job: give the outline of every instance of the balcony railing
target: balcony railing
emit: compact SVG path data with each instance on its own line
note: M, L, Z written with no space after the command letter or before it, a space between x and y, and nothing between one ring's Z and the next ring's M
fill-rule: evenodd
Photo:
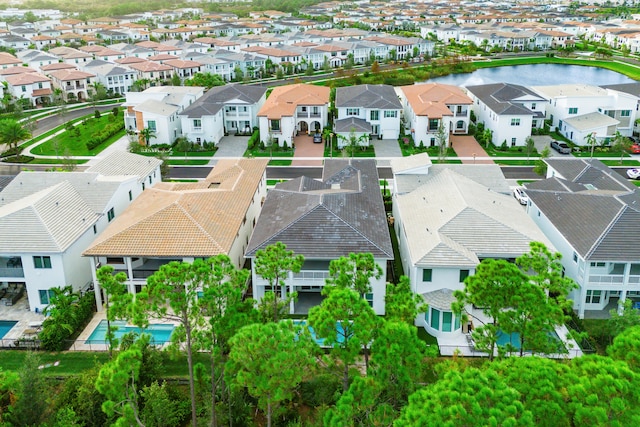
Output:
M0 268L0 277L22 278L24 278L24 271L22 267L2 267L4 268Z
M622 285L624 282L624 275L618 274L612 274L608 275L590 275L588 281L590 285ZM640 275L629 275L627 285L640 285Z
M466 117L468 113L468 110L463 110L461 111L456 111L455 114L456 117Z
M307 270L306 271L302 271L293 274L293 279L298 282L302 281L312 283L318 283L325 284L325 279L329 277L329 271L319 271Z

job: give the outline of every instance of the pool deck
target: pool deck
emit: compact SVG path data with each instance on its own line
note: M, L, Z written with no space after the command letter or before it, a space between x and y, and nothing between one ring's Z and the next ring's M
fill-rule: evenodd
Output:
M447 339L437 338L441 356L452 356L455 354L467 357L488 357L488 353L476 350L469 342L467 335L461 333ZM537 353L536 356L554 359L570 359L582 356L583 352L574 339L569 338L569 332L565 325L561 325L555 329L557 334L567 349L567 353L542 355ZM497 357L497 349L493 355ZM526 351L525 355L532 355Z
M30 339L35 337L40 329L40 327L45 318L42 313L37 313L30 311L27 297L26 294L12 306L0 305L0 320L5 321L15 321L19 322L0 340L0 347L15 347L15 341L22 338Z
M88 343L87 341L95 329L97 328L101 321L106 320L106 311L102 311L95 314L87 326L80 334L69 350L76 351L108 351L108 344L96 344ZM177 325L176 322L164 319L154 319L149 323L158 324ZM162 346L163 348L169 343L167 343Z

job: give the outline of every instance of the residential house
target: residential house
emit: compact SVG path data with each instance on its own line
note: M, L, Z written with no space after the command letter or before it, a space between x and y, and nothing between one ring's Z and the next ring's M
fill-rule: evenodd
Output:
M17 54L21 61L29 67L31 67L39 71L43 71L41 67L48 65L60 63L58 57L49 54L38 50L28 50L26 51L22 51Z
M336 89L335 107L337 108L337 119L334 124L334 131L338 136L338 144L341 148L349 139L352 132L358 136L361 132L365 137L360 145L369 145L369 136L375 136L381 139L397 140L400 133L400 118L402 110L402 106L393 87L388 85L367 85L340 87Z
M306 84L295 84L273 88L272 92L258 113L261 141L266 142L270 139L275 143L281 146L286 144L291 148L293 141L293 137L299 132L307 133L313 131L319 131L327 126L330 89L326 87Z
M596 159L562 158L549 158L544 160L547 165L547 179L527 185L526 193L529 199L527 212L562 255L563 273L574 280L579 286L570 295L579 317L584 318L593 315L600 317L611 309L616 309L618 303L630 298L636 301L640 296L640 255L636 243L640 237L637 225L640 220L640 195L636 187L626 179Z
M29 106L41 106L50 102L52 99L53 92L50 79L32 70L32 72L25 72L7 75L2 75L0 78L7 83L5 90L17 99L29 99ZM19 69L24 67L15 67ZM9 69L2 71L8 71Z
M0 37L0 46L5 47L3 48L10 49L19 50L28 49L32 42L28 39L24 37L20 36L12 35L5 35Z
M163 81L167 81L172 77L173 69L171 66L152 61L143 61L145 62L130 63L126 65L137 73L137 79L149 82L153 86L159 85Z
M455 86L435 83L401 86L400 91L400 97L403 107L405 123L405 132L409 131L416 146L437 146L440 142L436 140L440 131L444 138L443 143L449 144L449 133L467 133L469 124L472 101L461 89Z
M65 100L77 99L78 100L87 100L91 85L94 83L96 75L94 74L72 69L63 69L56 71L48 72L47 76L51 78L53 87L61 89Z
M9 287L25 286L31 311L41 311L49 304L50 288L72 286L74 290L88 290L92 276L90 261L81 256L86 247L141 193L140 180L155 176L160 180L159 160L122 151L113 153L85 172L22 172L0 192L0 229L3 237L0 244L0 294Z
M127 275L126 285L131 293L139 292L148 277L163 265L173 261L191 262L197 258L207 258L223 254L228 256L236 267L241 268L244 263L244 253L260 212L261 202L266 197L266 173L267 159L220 159L208 176L204 180L193 183L160 183L153 188L147 190L83 251L94 268L99 265L110 265ZM103 294L94 274L94 283L98 310L102 309Z
M526 141L531 135L533 129L543 128L545 117L546 99L532 91L522 86L508 83L498 83L466 87L466 89L473 102L471 109L475 114L478 123L484 123L485 129L492 131L492 141L497 147L504 143L510 147L526 145Z
M130 91L133 84L136 79L137 74L130 69L100 60L94 60L85 66L83 69L96 75L96 80L102 84L108 92L116 94L124 94Z
M149 144L171 144L182 135L181 121L179 115L204 94L204 87L158 86L149 88L142 92L127 92L124 106L128 108L124 116L125 126L127 130L139 132L145 129L150 129L154 136L150 139ZM141 137L140 144L147 144Z
M550 121L552 129L556 129L564 136L577 145L587 145L586 137L591 134L595 136L598 143L606 143L614 137L616 132L620 132L624 136L631 136L637 116L638 96L620 91L578 83L550 86L539 86L530 88L548 101L546 111L547 117Z
M201 144L206 141L217 144L223 135L231 133L251 133L258 124L257 114L266 100L266 87L232 84L212 88L179 115L182 122L182 132L189 140Z
M385 313L385 291L387 262L394 258L379 182L377 167L373 159L333 159L325 160L321 181L302 176L279 184L268 192L261 213L246 251L246 257L252 260L253 295L258 301L270 290L286 295L298 291L298 302L291 302L290 313L305 313L309 306L319 304L322 299L320 294L329 275L329 265L331 261L353 253L371 253L382 270L382 277L371 280L372 292L362 296L372 305L376 313L381 315ZM268 282L255 272L255 260L257 252L280 241L297 255L304 255L305 261L299 274L290 272L282 289L270 289Z
M508 183L497 165L460 165L446 164L432 165L427 153L414 156L390 161L394 178L393 203L393 225L397 235L400 255L405 275L409 278L413 292L422 297L427 306L426 312L418 315L415 323L437 338L442 352L471 329L469 324L463 324L460 317L450 308L455 299L453 292L464 289L464 280L475 273L476 266L485 258L512 260L530 250L530 241L541 241L553 250L552 246L518 202L512 197ZM481 310L469 306L471 324L481 316Z
M23 61L22 60L17 58L11 54L7 52L0 52L0 67L1 69L5 69L11 67L18 66L22 65Z

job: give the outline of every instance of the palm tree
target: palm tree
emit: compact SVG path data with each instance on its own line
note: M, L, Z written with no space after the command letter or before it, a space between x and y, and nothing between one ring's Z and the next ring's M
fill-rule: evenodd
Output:
M0 121L0 143L8 144L10 148L16 149L19 142L29 138L31 138L31 133L26 129L25 129L21 123L14 119L4 119Z
M146 145L148 146L150 141L152 138L156 138L156 134L154 129L149 128L145 128L141 130L140 130L139 134L144 140Z

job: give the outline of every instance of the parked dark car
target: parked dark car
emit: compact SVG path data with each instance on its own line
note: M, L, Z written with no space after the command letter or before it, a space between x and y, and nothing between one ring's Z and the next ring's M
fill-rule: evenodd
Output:
M317 133L313 135L313 143L322 143L322 138L321 134Z
M571 148L564 142L553 140L552 140L550 144L551 148L552 148L559 153L564 154L570 154L571 152Z

